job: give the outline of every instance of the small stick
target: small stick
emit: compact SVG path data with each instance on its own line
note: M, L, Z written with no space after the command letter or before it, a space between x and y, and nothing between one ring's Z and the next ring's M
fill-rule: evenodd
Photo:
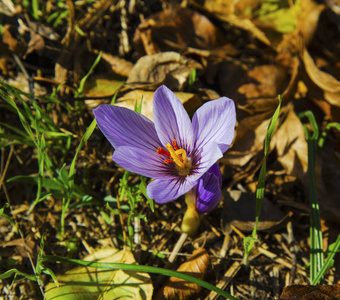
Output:
M29 75L26 69L22 63L19 57L15 54L13 54L13 57L19 68L20 68L24 75L27 79L29 84L29 89L31 97L31 99L34 99L34 82L32 78Z
M117 203L117 207L119 211L119 216L122 229L124 244L124 249L126 248L127 238L127 237L124 227L124 222L122 214L121 205L118 194L116 195Z
M235 261L232 265L226 272L223 277L218 283L216 286L221 289L223 290L231 283L233 279L242 267L241 263L237 261ZM215 300L221 296L214 291L211 291L209 295L204 299L207 300ZM232 285L230 288L230 293L233 294L232 291Z
M294 242L294 236L292 223L290 220L287 224L288 240L292 256L291 255L292 261L292 266L290 274L291 274L290 279L290 284L293 283L294 280L296 276L297 266L297 254L298 250L297 247Z
M8 169L9 168L9 164L11 160L14 150L13 146L11 146L10 149L11 149L7 159L6 165L5 166L3 170L3 163L1 163L1 167L0 182L0 190L1 188ZM3 160L4 155L2 155L2 159L0 160L4 161ZM4 153L3 147L2 150L2 154Z
M220 257L224 258L225 257L227 252L230 247L230 240L231 242L230 235L228 234L226 235L225 235L222 247L220 251Z
M174 262L176 258L178 253L181 249L188 236L188 234L184 233L182 233L173 250L169 258L169 262L172 263Z

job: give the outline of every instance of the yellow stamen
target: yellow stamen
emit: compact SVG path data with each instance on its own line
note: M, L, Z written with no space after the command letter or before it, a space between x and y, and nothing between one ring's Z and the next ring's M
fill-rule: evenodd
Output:
M186 151L183 149L182 148L175 151L169 142L166 146L166 147L169 152L171 156L171 157L178 167L184 169L187 162L187 158ZM179 156L180 155L182 156Z
M177 155L180 154L183 162L185 166L187 163L187 155L186 151L182 148L175 151L175 152Z

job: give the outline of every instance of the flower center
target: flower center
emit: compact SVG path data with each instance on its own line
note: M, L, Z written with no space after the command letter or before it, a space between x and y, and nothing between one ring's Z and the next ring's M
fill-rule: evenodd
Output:
M176 141L174 139L171 146L169 142L166 146L166 147L168 151L167 151L159 147L156 154L160 154L168 156L171 159L165 159L164 162L168 164L168 163L173 162L176 164L179 169L186 170L190 168L189 163L188 165L188 160L186 151L182 148L178 148Z

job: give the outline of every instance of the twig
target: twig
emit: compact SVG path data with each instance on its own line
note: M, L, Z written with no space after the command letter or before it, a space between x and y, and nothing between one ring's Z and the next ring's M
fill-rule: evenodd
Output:
M125 229L124 225L124 222L122 214L121 205L118 194L116 195L117 203L117 207L119 211L119 216L122 229L124 244L124 249L126 248L127 238L127 237L124 227Z
M296 276L296 272L297 266L296 267L297 261L297 254L298 250L297 247L294 242L294 238L292 222L290 220L287 224L288 240L292 256L291 257L293 266L290 273L291 274L290 279L290 284L293 283Z
M188 236L188 234L184 233L182 233L173 250L169 258L169 262L172 263L174 262L176 258L178 253L181 249Z
M4 153L4 149L2 149L2 160L1 167L0 184L0 190L2 186L2 185L8 169L10 161L14 151L13 148L13 146L11 146L11 149L9 154L7 160L6 164L3 170L2 171L3 161Z
M121 42L121 44L119 48L119 51L121 55L126 55L124 54L129 53L131 48L130 48L127 30L128 28L127 22L127 18L126 1L124 0L120 0L121 16L120 21L121 19L121 26L122 28L120 36Z
M222 258L226 256L226 254L230 247L231 242L230 235L228 234L226 235L225 235L222 247L220 253L220 257L222 257Z
M241 263L237 261L235 261L232 265L226 272L223 277L218 283L216 286L221 289L224 290L232 281L241 268ZM213 300L217 299L220 295L213 291L211 291L209 295L204 299L207 300Z
M19 57L15 54L13 54L13 57L19 68L20 68L24 75L27 79L29 83L29 90L31 97L31 99L34 99L34 82L32 78L29 75L26 69L22 63Z

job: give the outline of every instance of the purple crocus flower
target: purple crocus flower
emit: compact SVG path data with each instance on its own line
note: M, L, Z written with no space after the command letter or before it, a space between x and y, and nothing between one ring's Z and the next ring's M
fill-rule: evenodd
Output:
M221 187L222 189L222 181L220 169L216 162L198 181L196 186L194 189L196 200L196 211L201 214L207 213L217 206L221 198L222 194Z
M115 149L112 158L117 164L130 171L154 179L147 187L147 195L159 203L165 203L175 200L192 189L198 184L198 191L206 190L208 195L210 183L216 185L214 167L212 167L229 147L233 139L236 119L234 102L230 98L223 97L206 103L196 111L191 121L181 102L172 91L163 85L154 92L154 123L143 115L128 109L121 107L103 104L94 110L95 118L100 129ZM215 204L216 199L212 197Z

